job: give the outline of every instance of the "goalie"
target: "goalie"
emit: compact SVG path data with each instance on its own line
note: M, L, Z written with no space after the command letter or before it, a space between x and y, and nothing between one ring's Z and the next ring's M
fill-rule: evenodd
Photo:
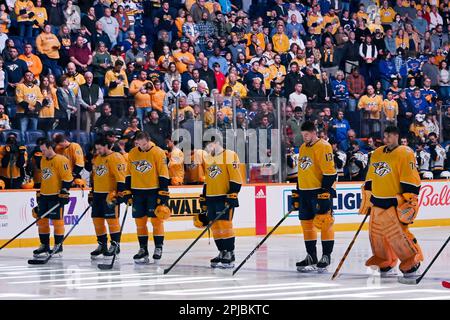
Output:
M392 271L400 259L400 270L406 278L415 276L423 258L420 246L408 226L413 223L419 210L418 197L420 189L420 178L416 166L416 161L413 150L406 146L398 146L399 132L398 127L388 126L384 132L384 139L387 145L378 148L373 152L362 192L363 197L360 209L360 214L371 214L369 229L369 235L373 256L366 261L366 266L379 266L381 277L385 276Z

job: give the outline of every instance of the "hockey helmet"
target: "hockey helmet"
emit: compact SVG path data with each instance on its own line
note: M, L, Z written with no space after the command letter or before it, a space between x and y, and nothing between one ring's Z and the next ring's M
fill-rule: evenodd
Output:
M443 171L442 173L441 171L440 178L449 179L450 179L450 171Z
M155 210L154 212L157 218L164 220L166 220L170 218L171 216L171 212L170 208L165 205L158 205Z
M427 171L423 172L422 177L423 175L423 179L433 179L433 175L430 171Z
M425 115L423 114L416 114L415 118L417 122L421 122L420 123L424 121L425 119Z

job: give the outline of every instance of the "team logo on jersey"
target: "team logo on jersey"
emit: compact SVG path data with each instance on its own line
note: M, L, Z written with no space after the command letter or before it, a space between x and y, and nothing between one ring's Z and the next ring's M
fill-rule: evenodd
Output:
M307 170L313 163L310 157L305 156L299 159L299 168L303 170Z
M215 165L213 165L208 168L208 175L213 179L215 178L222 173L222 171L219 166Z
M105 165L100 165L95 167L95 171L96 175L100 177L106 175L107 171L108 171Z
M46 180L50 178L51 178L52 174L51 170L49 169L51 168L43 168L42 171L42 179Z
M390 173L392 171L388 164L385 162L377 162L372 164L372 165L375 169L374 173L381 177L383 177Z
M152 165L146 160L136 160L138 161L133 161L132 163L135 167L136 171L137 171L140 173L145 173L152 169Z

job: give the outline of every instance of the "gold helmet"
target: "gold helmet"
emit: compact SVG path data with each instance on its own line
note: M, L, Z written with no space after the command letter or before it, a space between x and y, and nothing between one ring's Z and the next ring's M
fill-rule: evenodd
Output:
M165 205L158 205L155 210L154 212L157 218L164 220L166 220L170 218L171 216L171 212L170 208Z

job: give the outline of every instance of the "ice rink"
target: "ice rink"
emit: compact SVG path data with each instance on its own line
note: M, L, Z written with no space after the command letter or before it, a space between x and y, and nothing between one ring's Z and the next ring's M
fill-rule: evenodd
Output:
M332 274L355 232L344 232L336 233L336 244L329 272L324 274L304 274L296 272L295 263L304 258L305 254L302 235L274 235L264 244L233 278L230 271L214 270L209 267L209 259L217 254L213 240L208 245L208 239L201 239L168 275L161 275L157 268L166 268L176 259L192 240L172 240L165 243L163 258L158 267L154 265L135 265L131 258L137 251L137 243L122 243L122 252L115 268L110 271L101 271L96 266L96 262L91 262L89 254L95 247L94 245L64 246L64 258L51 260L46 266L29 266L26 261L31 258L32 248L0 250L0 299L205 299L356 299L404 299L408 300L421 299L450 299L450 290L442 288L441 281L450 279L450 247L446 248L421 283L416 286L398 284L396 277L380 279L376 272L364 267L364 262L370 255L370 250L367 232L362 231L339 276L334 282L330 280ZM423 271L450 233L450 227L412 228L423 250L425 261L419 271ZM256 245L262 237L239 237L236 241L236 266ZM319 244L319 257L322 249Z

